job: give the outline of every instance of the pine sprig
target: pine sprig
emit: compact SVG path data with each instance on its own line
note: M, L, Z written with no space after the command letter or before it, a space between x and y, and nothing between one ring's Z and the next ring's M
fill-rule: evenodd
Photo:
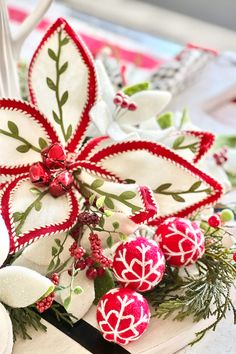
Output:
M191 344L195 343L202 339L209 329L214 330L219 322L225 317L228 310L232 310L234 317L234 323L236 323L236 309L231 300L231 290L234 285L236 277L236 266L232 259L232 250L225 248L222 244L222 238L225 232L221 229L214 229L210 228L205 232L206 248L205 253L201 259L196 262L196 268L193 275L189 273L187 266L185 269L185 274L181 277L178 269L174 268L168 267L165 275L161 283L153 290L145 295L155 309L154 316L164 319L171 317L172 320L182 321L190 315L195 323L201 320L212 318L213 320L209 326L196 334L196 338Z
M62 312L62 306L56 303L54 303L51 307L50 309L56 317L57 321L63 321L70 325L72 328L73 326L73 320L77 321L79 319L73 315L74 314L69 313L64 310Z
M40 331L46 332L47 330L46 326L41 322L42 320L41 316L35 311L35 307L34 306L30 306L25 308L13 308L6 306L6 307L8 311L12 322L13 328L13 333L14 341L15 341L17 336L25 340L26 339L32 339L32 338L29 333L29 330L33 328L36 331Z

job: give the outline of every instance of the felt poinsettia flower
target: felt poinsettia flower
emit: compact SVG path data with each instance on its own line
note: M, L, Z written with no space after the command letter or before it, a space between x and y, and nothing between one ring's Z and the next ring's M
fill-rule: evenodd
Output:
M116 93L103 65L100 61L97 61L98 80L100 91L100 98L97 103L90 112L91 119L99 132L91 131L92 135L101 134L108 135L112 141L117 141L139 139L149 140L161 143L175 151L175 152L189 161L198 162L202 157L210 148L214 141L214 137L211 133L199 131L199 129L191 124L187 118L187 113L172 115L169 113L159 116L159 114L167 105L171 99L171 95L168 91L149 90L146 83L132 86Z
M0 322L1 326L0 337L0 353L7 354L12 353L13 342L12 325L9 315L3 304L16 308L26 307L33 304L46 294L48 294L55 288L51 281L47 278L34 271L24 267L14 266L8 266L0 268ZM9 238L8 233L2 218L0 218L0 235L1 233L0 242L0 267L2 266L9 252Z
M83 198L87 198L93 195L104 202L106 208L126 214L134 223L151 222L155 224L172 215L186 216L218 200L222 193L221 185L187 161L162 145L153 142L141 140L128 141L111 144L106 137L93 138L82 146L90 120L90 111L97 102L97 77L95 65L88 50L64 19L59 19L53 24L44 37L33 57L29 70L29 87L31 103L5 99L0 100L0 148L5 151L0 158L0 174L7 182L1 194L1 211L10 236L10 253L23 247L44 236L64 234L75 225ZM99 119L106 120L102 114Z

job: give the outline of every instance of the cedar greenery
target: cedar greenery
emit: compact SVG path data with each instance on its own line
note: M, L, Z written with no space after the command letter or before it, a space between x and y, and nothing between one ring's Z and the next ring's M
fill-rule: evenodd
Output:
M170 317L174 320L181 321L187 317L192 316L194 322L206 319L212 318L212 323L207 327L196 334L196 338L191 344L195 343L202 339L209 329L214 330L219 322L225 317L228 310L232 310L234 318L234 324L236 324L236 309L232 302L231 293L236 277L236 267L235 263L232 259L233 250L225 248L222 244L222 238L227 232L221 229L217 229L207 228L205 235L206 250L202 258L195 263L196 267L194 274L190 274L189 268L185 266L181 275L179 268L175 268L167 266L164 278L158 286L145 295L155 309L154 316L164 319ZM203 224L204 228L207 226Z

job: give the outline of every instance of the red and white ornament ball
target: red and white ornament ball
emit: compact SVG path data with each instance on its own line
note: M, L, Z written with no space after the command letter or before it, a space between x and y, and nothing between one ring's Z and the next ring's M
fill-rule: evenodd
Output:
M160 282L164 274L165 268L165 259L162 251L159 245L153 240L149 240L144 237L139 237L135 239L121 244L116 250L113 260L113 267L114 275L119 282L126 287L142 292L150 290Z
M123 288L115 288L106 293L100 300L97 309L97 321L104 339L108 341L117 343L123 345L125 345L132 341L138 340L147 328L150 320L150 312L148 304L145 298L140 294L131 289Z
M154 238L159 243L168 264L172 266L178 266L176 267L186 266L196 262L204 253L205 249L204 240L204 236L201 230L196 222L192 222L187 219L176 217L166 219L162 224L160 224L157 229Z

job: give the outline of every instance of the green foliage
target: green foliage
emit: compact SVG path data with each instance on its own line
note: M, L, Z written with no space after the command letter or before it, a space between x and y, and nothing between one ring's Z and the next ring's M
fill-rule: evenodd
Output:
M147 82L142 82L144 83L135 84L135 85L124 88L123 91L127 96L131 96L139 92L144 91L149 89L149 83Z
M115 285L112 275L112 272L109 270L107 268L103 276L102 277L98 277L96 278L94 283L95 289L95 297L94 304L97 305L100 299L104 294L116 286Z
M166 112L156 118L156 120L158 124L162 130L166 129L172 126L173 126L174 122L173 121L173 113L171 112Z

